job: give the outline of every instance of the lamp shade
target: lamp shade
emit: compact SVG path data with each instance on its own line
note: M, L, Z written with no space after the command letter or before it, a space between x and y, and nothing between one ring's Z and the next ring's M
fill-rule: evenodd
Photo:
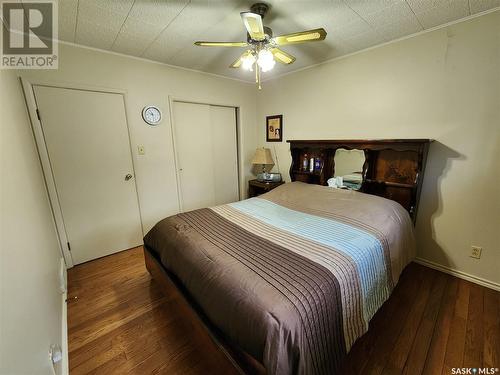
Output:
M271 150L268 148L257 148L254 156L252 160L252 164L263 165L274 165L274 162L271 154Z

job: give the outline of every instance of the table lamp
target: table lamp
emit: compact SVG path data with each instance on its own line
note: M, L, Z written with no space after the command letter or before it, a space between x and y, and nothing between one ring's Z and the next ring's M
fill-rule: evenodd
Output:
M252 160L252 164L257 165L262 165L262 173L257 174L257 181L272 181L281 180L281 175L273 173L267 173L266 166L269 165L274 166L274 162L271 154L271 150L267 148L257 148L254 156Z

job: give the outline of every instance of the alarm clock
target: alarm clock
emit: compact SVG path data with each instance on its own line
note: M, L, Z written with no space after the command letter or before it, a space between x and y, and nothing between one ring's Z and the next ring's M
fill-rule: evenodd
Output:
M162 114L159 108L155 106L146 106L142 111L142 117L144 121L148 124L152 126L156 126L157 125L161 122L162 118Z
M257 180L263 182L281 182L282 178L280 173L272 173L262 172L264 173L259 173L257 176Z

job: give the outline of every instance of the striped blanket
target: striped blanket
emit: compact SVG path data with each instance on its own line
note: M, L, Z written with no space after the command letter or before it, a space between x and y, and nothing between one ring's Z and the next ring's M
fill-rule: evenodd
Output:
M367 330L369 321L389 296L402 270L412 259L415 251L412 224L407 212L396 202L361 193L296 182L285 184L260 197L220 206L184 213L162 220L145 237L145 246L159 254L165 267L177 276L210 320L235 344L262 362L269 374L334 374L355 340Z

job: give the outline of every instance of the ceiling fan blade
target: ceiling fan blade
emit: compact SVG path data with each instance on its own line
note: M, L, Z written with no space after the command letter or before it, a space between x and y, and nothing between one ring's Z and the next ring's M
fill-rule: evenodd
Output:
M240 14L244 24L251 38L254 40L260 41L265 39L264 26L263 27L262 17L258 14L250 12L242 12Z
M325 40L327 33L323 28L316 29L300 32L282 35L277 37L273 38L274 42L278 45L283 45L299 43L318 41Z
M284 64L292 64L296 59L294 56L278 48L272 48L271 51L277 61Z
M248 43L246 42L218 42L200 41L193 43L198 46L219 47L244 47L248 45Z

